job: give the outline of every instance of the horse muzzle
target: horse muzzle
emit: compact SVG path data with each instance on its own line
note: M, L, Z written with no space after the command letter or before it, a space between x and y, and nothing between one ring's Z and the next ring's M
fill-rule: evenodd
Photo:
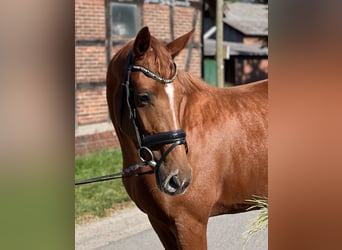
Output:
M190 183L192 178L191 173L191 169L188 164L186 157L188 150L186 139L186 134L184 130L181 129L175 130L156 134L143 137L142 142L142 146L139 151L140 158L145 161L152 162L155 169L156 180L158 188L163 192L172 195L184 193ZM155 161L151 150L159 150L165 145L170 145L161 155L160 159ZM173 152L176 148L183 145L185 150L186 151L174 154ZM147 152L147 157L142 154ZM180 168L179 166L184 166L184 168ZM172 153L174 157L171 157Z
M178 169L174 171L170 172L167 171L167 166L163 164L162 165L162 166L155 171L157 185L160 190L165 193L171 195L183 194L186 190L191 182L192 178L192 172L190 167L188 166L187 165L186 170L180 170Z

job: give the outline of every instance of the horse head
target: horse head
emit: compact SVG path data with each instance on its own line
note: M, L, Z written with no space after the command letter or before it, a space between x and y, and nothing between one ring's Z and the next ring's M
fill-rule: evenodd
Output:
M125 160L125 155L132 155L134 150L140 159L147 162L154 167L157 187L163 192L172 195L184 193L191 181L192 177L191 167L187 160L187 150L186 133L180 126L179 114L180 92L175 90L178 83L176 65L173 60L186 45L193 32L189 32L166 45L151 36L148 27L143 27L134 40L127 43L112 60L107 77L107 99L112 119L117 131ZM116 82L117 87L112 86L112 81ZM130 147L124 145L135 145Z

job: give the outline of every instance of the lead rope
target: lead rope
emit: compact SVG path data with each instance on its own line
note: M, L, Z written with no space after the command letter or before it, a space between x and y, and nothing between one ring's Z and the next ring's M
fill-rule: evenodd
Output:
M92 183L99 182L116 179L125 178L136 176L140 176L146 174L150 174L154 173L154 170L152 170L135 174L131 175L127 175L130 173L146 166L151 166L151 163L146 161L144 161L144 162L133 165L125 169L121 172L107 175L102 176L88 179L75 182L75 186Z
M121 172L102 176L88 179L75 182L75 186L92 183L99 182L116 179L125 178L136 176L140 176L146 174L151 174L155 172L155 169L159 168L162 163L170 152L177 146L186 143L183 141L176 141L170 146L158 161L154 160L152 151L146 147L141 147L139 151L139 155L143 162L133 165L125 169ZM145 167L146 166L150 166L154 168L153 170L148 171L135 174L131 175L128 175L128 174L141 168ZM143 158L141 151L142 149L147 150L151 157L151 160L148 161Z

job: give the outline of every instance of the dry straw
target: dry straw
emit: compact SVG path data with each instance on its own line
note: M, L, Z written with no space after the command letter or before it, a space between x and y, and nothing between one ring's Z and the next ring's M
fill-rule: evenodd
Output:
M268 198L266 197L262 197L254 195L253 194L253 199L249 200L245 200L254 204L246 210L259 209L260 209L258 215L251 220L249 226L248 224L248 229L244 234L245 240L244 249L248 242L259 232L267 229L268 225Z

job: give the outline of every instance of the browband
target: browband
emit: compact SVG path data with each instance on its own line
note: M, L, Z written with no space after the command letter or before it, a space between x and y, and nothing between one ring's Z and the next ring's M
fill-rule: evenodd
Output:
M158 81L164 84L168 84L173 82L175 79L177 75L177 68L175 62L173 62L174 67L175 69L174 74L170 79L166 79L162 77L150 70L143 66L137 65L133 65L135 64L130 65L131 69L131 71L139 71L145 74L146 76Z

